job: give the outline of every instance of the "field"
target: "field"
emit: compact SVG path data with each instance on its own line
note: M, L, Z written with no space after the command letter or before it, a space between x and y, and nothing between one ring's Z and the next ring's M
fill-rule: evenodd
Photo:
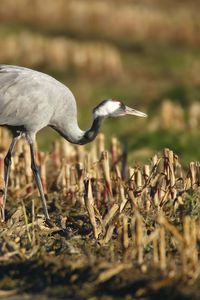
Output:
M24 299L69 299L73 300L152 299L200 299L200 149L199 145L200 133L200 56L199 52L200 2L195 0L188 1L128 0L1 0L0 11L0 63L22 65L50 74L68 86L76 97L78 109L78 119L81 129L90 127L92 109L102 100L110 98L119 99L129 106L147 113L149 118L115 118L106 120L96 141L84 147L73 146L63 140L49 127L37 134L37 162L39 166L51 218L50 224L45 222L39 196L33 179L28 145L22 140L17 143L12 163L6 210L6 222L0 222L0 298L13 300ZM0 206L4 195L4 176L3 163L11 138L8 130L0 128Z
M182 167L177 155L165 148L161 156L154 155L148 164L127 165L127 153L123 151L117 139L113 137L109 145L109 150L105 149L105 136L101 134L88 150L81 146L74 146L63 140L57 140L53 145L50 153L37 151L37 159L45 192L47 192L48 205L51 221L46 224L30 167L30 158L27 144L22 140L18 142L13 158L13 165L10 177L9 198L6 211L6 222L1 224L0 233L0 259L1 263L0 276L0 297L4 299L40 299L184 299L199 299L200 266L199 261L200 221L200 191L200 165L191 162L187 168ZM1 135L4 141L8 140L8 134L3 128ZM1 191L4 192L4 184L2 179ZM5 149L2 149L1 159L3 158ZM1 163L1 175L3 172Z
M126 144L129 150L129 158L144 160L166 147L172 148L182 159L184 164L200 159L200 153L198 143L199 139L200 113L199 97L200 85L199 77L200 65L199 46L200 42L199 35L200 22L199 13L200 6L198 1L170 1L166 3L156 0L126 1L114 0L104 1L90 0L62 0L56 1L20 0L16 2L12 0L2 0L0 10L0 30L1 44L0 59L1 63L18 64L46 72L64 83L72 90L76 97L78 105L78 115L80 127L87 128L90 121L92 108L102 100L112 97L123 101L130 106L148 112L149 118L145 124L134 119L130 128L130 118L121 120L111 120L104 125L103 132L107 135L114 134L113 127L117 128L118 137ZM43 150L47 150L53 138L49 137L48 141L40 142L43 138L38 140ZM165 110L165 102L171 102L171 109ZM163 121L163 110L168 119ZM42 136L53 136L49 133Z

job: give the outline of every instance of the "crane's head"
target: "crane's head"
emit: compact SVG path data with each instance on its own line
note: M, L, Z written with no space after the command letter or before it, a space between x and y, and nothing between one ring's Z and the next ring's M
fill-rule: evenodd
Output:
M113 117L117 117L129 115L133 115L141 117L146 117L148 116L144 113L131 108L123 104L121 101L109 99L110 100L105 100L93 109L93 114L94 118L100 117L102 118Z

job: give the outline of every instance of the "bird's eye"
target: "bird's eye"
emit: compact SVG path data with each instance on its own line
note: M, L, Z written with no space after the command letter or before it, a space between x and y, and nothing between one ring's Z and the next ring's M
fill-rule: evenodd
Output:
M120 103L120 108L123 110L125 110L126 106L121 102Z

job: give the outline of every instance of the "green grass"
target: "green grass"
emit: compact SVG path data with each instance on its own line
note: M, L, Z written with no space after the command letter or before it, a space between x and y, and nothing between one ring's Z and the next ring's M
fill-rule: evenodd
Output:
M129 146L130 152L142 148L149 148L153 150L153 152L157 152L162 151L163 148L169 148L175 152L180 158L181 162L185 165L191 161L196 161L200 160L200 153L199 142L200 136L199 132L193 133L182 131L169 131L159 130L154 132L149 132L137 133L131 141L129 141ZM128 136L122 139L128 139Z
M190 161L200 161L200 148L199 146L200 134L197 132L194 133L182 131L175 131L159 130L152 132L148 132L148 123L144 126L140 121L137 129L137 125L133 125L133 129L130 128L130 119L123 123L124 120L111 119L106 121L102 128L101 132L105 133L106 140L106 144L109 149L110 145L109 143L111 135L118 137L124 149L128 150L128 158L130 163L132 164L136 161L144 161L148 162L153 154L162 152L164 148L168 148L174 151L174 153L178 155L182 164L186 166ZM47 128L38 133L37 139L39 144L40 150L45 151L51 150L51 146L53 141L60 136L51 128ZM127 128L129 122L129 131Z
M148 113L150 121L159 115L160 104L162 100L168 98L175 102L181 103L185 110L185 117L187 118L188 107L193 100L198 100L200 96L200 84L197 71L193 71L193 67L197 66L198 68L200 56L198 47L170 44L166 46L150 44L147 43L140 47L123 47L119 40L118 49L121 54L123 70L120 74L105 74L94 76L86 72L84 73L70 67L66 71L55 69L45 69L41 67L41 71L48 73L64 83L72 90L77 100L79 125L83 129L89 128L91 123L91 116L92 108L96 106L99 102L105 99L112 98L120 99L126 104L139 110L143 110ZM155 130L154 132L148 132L148 124L140 119L127 117L127 118L112 119L106 120L101 130L108 137L115 135L127 146L130 154L130 159L140 158L140 153L139 149L149 149L146 152L146 158L152 153L158 152L165 147L170 148L180 155L185 164L191 160L200 160L199 133L191 133L186 130L178 132L172 130L168 131ZM5 24L1 26L0 34L3 40L4 36L11 34L18 34L25 29L29 31L43 34L49 37L51 36L50 32L46 32L36 27L9 24ZM51 129L45 129L38 134L39 145L42 150L48 150L52 142L58 135ZM60 33L53 32L52 36L60 36ZM77 40L85 40L87 39L79 36ZM145 159L143 151L141 157Z

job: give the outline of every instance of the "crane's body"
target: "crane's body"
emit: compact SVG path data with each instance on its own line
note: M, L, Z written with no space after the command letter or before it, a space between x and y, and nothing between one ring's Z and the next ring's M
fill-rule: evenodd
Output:
M4 161L5 170L4 174L5 180L4 202L0 204L1 212L1 216L4 221L5 217L5 207L11 158L17 139L24 135L30 146L32 164L31 165L40 194L46 219L49 219L48 211L38 168L35 161L35 152L34 148L35 136L38 131L44 127L49 126L53 128L57 131L66 139L70 142L77 144L84 144L93 140L96 136L103 121L108 117L116 117L128 115L134 115L146 118L146 114L126 106L120 101L109 99L104 101L93 109L93 120L92 125L88 130L84 131L79 128L77 120L77 112L76 101L71 91L64 85L49 75L23 67L8 65L0 65L0 126L6 126L13 132L13 140Z
M78 127L77 120L77 111L75 98L70 90L64 85L52 77L46 74L26 68L14 66L0 65L0 125L8 125L8 127L19 128L32 136L41 129L47 126L51 126L59 131L67 131L69 141L71 136L72 135L77 137L83 133Z

